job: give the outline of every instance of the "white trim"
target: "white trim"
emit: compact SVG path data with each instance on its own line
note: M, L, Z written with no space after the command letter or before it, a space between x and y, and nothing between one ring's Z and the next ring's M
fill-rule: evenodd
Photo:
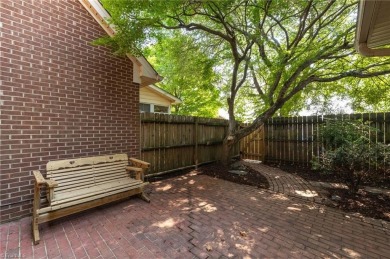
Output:
M109 17L110 17L109 13L106 11L99 1L100 0L88 0L89 2L100 15L101 16L105 19ZM110 27L114 30L115 30L113 26L111 24Z
M374 0L366 1L368 0L361 0L359 4L359 9L357 21L357 26L355 40L355 47L359 53L365 56L390 56L390 48L381 48L375 49L368 43L372 34L374 28L376 24L377 17L380 7L380 1ZM390 40L386 43L390 45ZM390 30L390 28L387 29Z
M143 57L137 57L127 54L128 58L133 62L133 81L140 84L141 86L145 86L151 84L159 82L163 79L155 70L151 64ZM107 12L98 0L79 0L79 1L106 32L109 36L113 37L115 34L115 27L106 21L111 18L108 12Z

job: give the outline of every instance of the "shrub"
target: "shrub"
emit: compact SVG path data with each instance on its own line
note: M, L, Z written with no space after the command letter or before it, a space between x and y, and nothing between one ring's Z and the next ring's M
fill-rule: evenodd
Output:
M314 168L319 169L338 174L340 179L348 186L351 193L356 193L361 183L366 180L368 176L374 177L375 175L385 171L389 167L390 151L390 147L382 143L377 143L370 141L378 130L365 123L359 121L343 120L345 121L327 120L322 130L321 134L324 145L320 157L313 161Z

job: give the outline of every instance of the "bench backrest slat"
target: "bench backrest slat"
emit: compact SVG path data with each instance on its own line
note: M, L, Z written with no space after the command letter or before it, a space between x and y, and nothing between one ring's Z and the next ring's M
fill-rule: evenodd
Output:
M123 171L124 166L126 166L128 162L124 161L117 161L117 162L101 164L97 165L90 165L83 167L71 168L72 170L57 172L60 170L52 171L48 171L47 174L47 178L54 178L59 181L63 179L68 179L77 178L79 174L84 176L103 172L112 171L112 172L117 171Z
M112 162L119 161L128 161L128 157L127 154L116 154L114 155L99 156L73 159L61 160L55 161L51 161L47 163L47 171L52 171L56 170L83 166L88 165L92 165L102 163Z
M48 171L47 174L47 178L54 179L55 177L56 181L69 180L74 179L82 175L82 176L86 176L91 175L93 178L94 171L93 166L87 166L89 167L77 168L78 169L76 172L75 168L71 168L73 169L72 171L62 172L59 173L55 171Z
M114 181L120 181L129 177L129 175L125 169L128 163L128 159L127 154L118 154L114 155L100 156L86 158L72 159L56 161L52 161L47 164L47 178L55 180L59 185L54 190L56 193L76 190L87 188Z

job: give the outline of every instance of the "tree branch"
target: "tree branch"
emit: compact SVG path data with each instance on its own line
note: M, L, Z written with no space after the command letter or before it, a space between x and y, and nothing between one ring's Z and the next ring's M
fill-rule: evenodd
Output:
M284 33L286 40L286 45L289 46L290 44L289 35L286 28L282 25L281 21L276 18L275 16L271 15L268 16L273 20L274 20Z
M249 59L247 59L245 63L244 70L244 74L240 81L238 83L235 88L236 93L237 92L245 82L247 77L247 73L249 64Z
M364 74L362 70L354 70L345 72L340 74L336 76L323 78L317 77L315 76L313 77L315 82L331 82L342 79L347 77L364 78L369 78L377 76L385 75L390 74L390 69L387 70L377 71L373 72L365 73Z
M201 30L224 39L229 42L231 42L232 38L227 35L222 33L222 32L215 30L212 29L201 24L195 23L183 24L185 23L181 21L178 26L170 26L166 25L161 22L156 23L163 28L166 29L170 30L181 29L185 29L189 31L197 30Z
M264 123L264 120L270 117L289 100L296 94L301 91L309 84L313 82L331 82L342 79L347 77L366 78L390 74L390 69L386 70L367 73L363 73L360 71L351 71L345 72L337 76L332 77L328 78L321 78L313 75L302 81L291 91L283 98L277 101L268 109L256 118L251 125L239 130L236 134L236 139L238 140L242 138L252 132Z
M291 48L295 48L302 39L306 32L314 26L318 20L322 18L330 8L335 2L335 0L331 0L328 4L309 24L306 28L303 28L302 26L302 31L298 30L297 36L294 39L291 44ZM307 16L306 17L303 23L304 25L307 17ZM309 11L310 7L306 10ZM311 3L309 3L309 4L311 7Z
M266 101L266 97L259 83L253 66L250 66L251 72L252 75L255 88L260 96L265 103Z

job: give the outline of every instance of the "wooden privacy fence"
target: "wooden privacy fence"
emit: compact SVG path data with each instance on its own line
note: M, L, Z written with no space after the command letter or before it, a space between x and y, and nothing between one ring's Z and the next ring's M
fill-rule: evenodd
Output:
M218 160L222 150L222 142L227 132L228 122L227 120L174 115L153 113L141 113L141 159L151 163L151 168L147 174L160 174L193 167L206 163ZM326 119L346 120L348 119L370 121L372 126L379 129L372 141L390 144L390 113L368 113L366 114L334 115L318 116L278 117L269 119L264 125L244 138L240 142L233 150L233 155L241 154L241 158L281 163L299 164L309 166L313 158L319 155L323 145L320 136L320 129Z
M219 159L218 155L222 152L222 142L227 132L228 122L227 120L165 114L151 113L141 113L141 159L152 164L148 174L161 174L177 170L189 168ZM233 154L238 154L239 150L238 146L233 149Z
M265 157L265 152L264 131L264 126L262 126L257 129L242 139L240 141L240 154L242 159L247 159L264 161ZM241 126L245 128L246 125Z
M272 162L298 164L309 166L311 161L315 156L319 156L322 146L322 141L319 134L322 125L326 119L345 120L361 120L365 122L369 121L371 126L379 129L372 141L390 144L390 113L367 113L363 114L330 115L322 116L311 116L289 117L277 117L269 119L264 125L264 145L263 155L265 152L265 161Z

